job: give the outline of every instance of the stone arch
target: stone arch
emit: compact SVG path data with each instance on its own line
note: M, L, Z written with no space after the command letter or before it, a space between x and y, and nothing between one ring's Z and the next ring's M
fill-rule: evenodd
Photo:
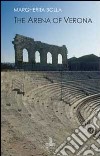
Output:
M47 54L47 64L52 64L52 55L49 51Z
M67 53L68 53L67 49L65 45L61 46L47 44L40 41L36 41L33 39L22 35L16 34L15 38L14 36L14 41L12 41L13 45L14 45L15 55L15 65L18 69L22 69L22 68L26 70L62 70L67 70L68 68ZM28 63L23 63L23 50L25 47L28 51ZM35 62L35 52L38 50L40 54L38 56ZM49 55L51 56L49 60L47 62L47 52L48 52L52 53ZM48 64L46 63L51 63L53 64ZM58 58L61 56L61 59ZM62 55L57 55L60 54Z
M41 52L37 51L35 53L35 61L36 63L40 63L40 53Z
M29 58L27 49L25 47L23 50L23 62L29 62Z
M58 54L58 64L62 64L62 55L60 54Z

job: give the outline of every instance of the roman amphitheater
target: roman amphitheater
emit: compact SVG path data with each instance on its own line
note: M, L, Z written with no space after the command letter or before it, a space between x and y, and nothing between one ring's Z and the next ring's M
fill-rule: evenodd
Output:
M58 46L46 44L17 34L14 39L13 43L15 51L15 65L17 69L6 71L1 71L1 139L2 143L1 150L1 155L4 156L82 156L89 155L100 156L100 89L100 71L68 71L67 49L64 45L60 47ZM23 50L25 47L28 52L29 63L23 62ZM35 52L38 50L40 53L40 63L35 63ZM52 64L47 64L47 53L51 51L52 57ZM62 64L60 65L56 62L58 62L57 58L59 54L62 55Z
M75 129L82 125L87 118L92 114L96 114L99 110L100 106L100 72L71 72L43 71L9 71L7 72L2 72L1 75L1 114L2 118L1 125L2 135L1 139L2 143L2 156L50 156L57 155L57 151L55 155L54 153L61 144L66 141L69 136L74 133ZM98 137L98 142L96 142L93 136L84 143L88 146L88 150L91 149L90 145L94 143L97 148L92 149L92 155L100 156L100 141ZM76 155L69 151L65 153L67 153L71 156ZM81 151L82 145L77 152ZM52 140L50 145L50 137ZM62 155L60 152L59 156ZM80 156L83 154L81 152ZM96 130L99 131L99 129Z

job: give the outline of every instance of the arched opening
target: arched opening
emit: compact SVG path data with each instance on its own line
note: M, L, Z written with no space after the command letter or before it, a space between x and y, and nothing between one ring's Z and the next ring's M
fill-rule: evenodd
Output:
M62 55L60 54L58 54L58 64L62 64Z
M40 63L40 53L41 52L37 51L35 53L35 61L36 63Z
M47 54L47 62L48 64L52 64L52 55L49 51Z
M23 62L28 62L29 61L28 58L28 53L27 49L23 49Z

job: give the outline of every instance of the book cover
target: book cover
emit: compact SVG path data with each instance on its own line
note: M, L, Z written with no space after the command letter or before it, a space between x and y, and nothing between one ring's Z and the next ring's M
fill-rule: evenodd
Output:
M84 156L89 155L100 156L100 2L98 1L25 1L2 1L1 4L1 155L4 156Z

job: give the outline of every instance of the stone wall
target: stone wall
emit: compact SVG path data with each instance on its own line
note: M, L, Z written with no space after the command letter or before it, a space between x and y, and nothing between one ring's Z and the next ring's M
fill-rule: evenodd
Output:
M65 45L64 45L60 47L55 45L51 45L44 43L43 43L39 41L34 41L34 39L17 34L16 35L13 42L12 40L12 42L14 46L15 52L15 62L16 68L20 69L29 70L66 70L68 69L67 56L67 49ZM28 62L23 62L23 49L26 49L28 52ZM52 64L47 64L47 54L49 51L52 55ZM40 55L40 63L36 63L35 58L35 52L38 51L39 51ZM61 54L62 56L62 64L58 64L58 54Z

